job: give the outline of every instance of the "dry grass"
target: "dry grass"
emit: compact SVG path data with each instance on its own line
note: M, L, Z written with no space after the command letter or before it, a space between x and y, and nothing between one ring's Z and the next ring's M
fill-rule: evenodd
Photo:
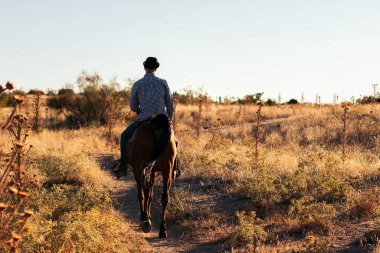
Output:
M129 224L113 209L110 194L115 186L115 181L109 173L100 169L99 165L94 160L93 155L108 150L107 139L103 136L104 132L97 128L78 130L67 130L55 131L45 130L37 135L30 136L27 143L33 143L34 147L31 152L34 159L34 168L42 184L41 190L33 193L33 203L32 207L35 213L30 222L30 233L20 244L21 249L26 252L142 252L147 242L137 237L129 227ZM0 147L7 150L10 146L10 134L3 134L0 140Z
M224 124L240 126L221 130L216 134L209 130L202 132L200 139L194 138L195 132L183 131L193 128L191 115L196 111L196 107L179 108L178 137L182 144L180 153L184 171L182 181L202 180L199 188L185 194L192 196L193 202L186 201L186 207L182 213L183 217L187 217L198 208L202 208L194 196L200 196L206 192L217 195L232 195L234 199L241 199L240 206L231 209L243 211L255 211L263 221L262 225L268 235L267 240L259 247L251 241L243 246L242 251L264 248L263 252L286 247L297 252L312 250L319 251L329 250L336 237L345 225L366 220L378 224L379 211L380 143L380 105L351 106L348 115L346 157L344 166L342 160L342 108L338 106L311 107L307 106L265 107L262 111L264 122L272 119L281 118L289 119L280 123L264 124L259 147L259 166L254 166L254 140L252 134L252 125L247 124L255 119L256 106L246 107L243 119L238 117L239 106L212 106L206 111L205 122L211 126L216 125L217 117L221 117ZM226 200L220 210L212 210L227 215L227 220L233 223L237 221L235 214L222 208L230 205ZM301 237L306 239L309 234L314 236L312 242L299 245L295 239ZM185 203L176 198L173 205L177 207ZM205 218L221 226L223 223L214 218ZM227 229L237 232L234 226ZM176 217L181 216L175 209ZM245 225L236 223L238 228Z
M375 225L379 225L380 139L380 105L351 106L348 115L346 158L343 166L342 159L342 108L338 106L322 106L300 105L262 108L263 123L260 131L258 164L255 164L254 141L252 131L258 106L219 105L209 104L203 109L201 138L197 139L195 130L198 106L177 105L177 137L180 142L180 157L183 174L173 185L169 215L171 221L179 221L183 230L191 232L188 239L204 243L216 241L224 244L224 250L232 252L287 252L317 252L333 250L333 244L340 243L342 247L364 236L372 229L360 229L344 242L337 241L338 235L364 222ZM36 166L46 187L37 196L42 203L46 196L58 196L57 201L38 211L34 221L35 228L56 225L56 229L45 232L50 236L52 232L60 234L60 243L50 246L59 249L80 251L85 243L86 231L94 231L87 249L90 253L95 248L108 253L108 247L113 244L136 251L143 250L137 246L144 244L134 236L125 222L113 211L107 191L113 187L115 181L94 162L93 155L109 149L104 128L94 127L78 130L44 131L38 135L30 136L29 140L35 147L33 154L36 159ZM37 242L43 231L34 231L24 245L36 249L42 245ZM113 140L116 145L119 136L127 124L114 125ZM134 238L127 242L116 235L114 239L107 237L108 230ZM81 200L77 193L87 196L86 208L75 208ZM0 141L0 150L10 148L3 136ZM61 223L57 223L47 216L55 211ZM107 220L97 220L100 214L110 217L110 224L106 226ZM68 203L62 200L69 195L79 202ZM110 244L98 245L99 240L106 240ZM216 131L219 117L221 128ZM47 244L49 237L41 240ZM52 208L55 204L60 210ZM81 238L76 241L71 238Z

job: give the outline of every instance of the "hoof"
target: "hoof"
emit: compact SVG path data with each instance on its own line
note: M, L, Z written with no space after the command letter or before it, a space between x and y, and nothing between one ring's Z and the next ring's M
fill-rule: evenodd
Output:
M149 220L145 221L142 221L141 225L142 227L142 229L144 233L149 233L151 230L151 221Z
M165 231L160 231L159 233L159 237L162 238L167 238L167 232Z

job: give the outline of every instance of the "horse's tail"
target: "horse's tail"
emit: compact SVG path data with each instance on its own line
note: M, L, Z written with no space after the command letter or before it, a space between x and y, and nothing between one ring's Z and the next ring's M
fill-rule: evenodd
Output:
M168 145L170 141L171 135L171 128L169 119L167 115L163 114L158 115L152 119L151 124L152 133L153 137L153 143L151 151L149 156L149 160L152 161L156 160L163 152Z

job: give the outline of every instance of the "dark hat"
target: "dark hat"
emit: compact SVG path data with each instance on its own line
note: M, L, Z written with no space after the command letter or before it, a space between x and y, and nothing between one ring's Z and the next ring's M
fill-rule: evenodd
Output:
M157 69L159 66L160 65L158 61L157 62L157 58L153 57L148 57L144 62L143 64L145 68L150 69Z

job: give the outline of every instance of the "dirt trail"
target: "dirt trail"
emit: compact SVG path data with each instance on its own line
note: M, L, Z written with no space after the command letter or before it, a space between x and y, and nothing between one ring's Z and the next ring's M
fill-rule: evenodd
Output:
M129 170L127 177L119 180L115 179L115 183L116 187L111 191L111 196L114 202L115 207L125 218L138 235L146 239L149 245L147 252L155 253L188 252L218 252L217 245L206 245L186 240L190 232L186 231L177 224L167 221L168 238L162 239L158 236L161 219L161 207L156 195L152 203L152 231L149 233L143 233L140 226L139 212L139 205L137 197L137 193L136 184L132 174ZM109 171L112 166L115 162L113 154L107 153L101 153L94 156L95 159L99 164L102 169ZM155 192L158 191L157 186L161 184L160 175L159 178L155 184Z

